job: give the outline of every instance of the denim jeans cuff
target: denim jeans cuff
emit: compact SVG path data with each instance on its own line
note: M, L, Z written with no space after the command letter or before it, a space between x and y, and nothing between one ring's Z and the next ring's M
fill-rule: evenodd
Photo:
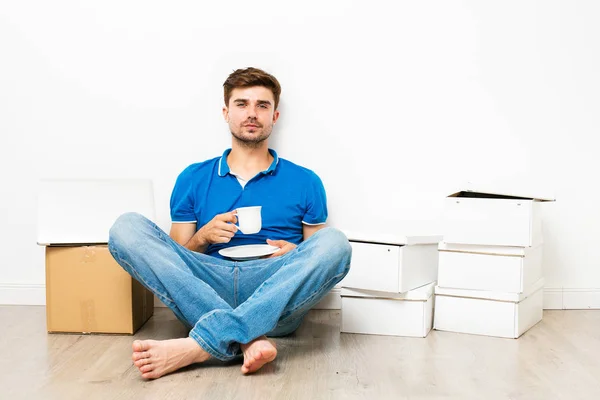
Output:
M195 340L201 348L215 358L222 361L228 361L233 359L237 356L232 356L224 355L218 352L214 349L207 343L196 333L192 330L189 334L191 338Z

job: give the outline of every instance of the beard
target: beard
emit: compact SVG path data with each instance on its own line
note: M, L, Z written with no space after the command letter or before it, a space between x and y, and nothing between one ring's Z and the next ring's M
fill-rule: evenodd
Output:
M248 148L257 148L261 146L263 142L269 138L272 131L272 126L265 127L264 125L258 125L254 133L247 132L243 126L238 129L230 129L232 135L238 144ZM253 124L257 124L256 122L252 122Z

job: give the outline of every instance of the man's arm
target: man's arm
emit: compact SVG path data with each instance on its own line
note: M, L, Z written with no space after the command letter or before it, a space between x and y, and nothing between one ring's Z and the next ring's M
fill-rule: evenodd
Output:
M170 233L170 237L175 241L190 250L203 253L208 246L208 244L202 245L196 241L197 237L195 236L196 232L196 223L172 223Z
M196 223L172 223L170 233L170 237L178 243L190 250L197 252L204 253L210 244L219 243L228 243L238 229L234 224L236 221L236 216L235 211L217 215L208 223L196 232Z
M280 256L289 252L297 247L295 244L282 240L273 240L267 239L267 243L273 246L279 247L280 249L267 258L272 258ZM326 226L325 224L311 225L303 224L303 240L306 240L315 233Z
M303 224L303 238L304 242L306 240L315 233L319 230L327 226L325 224L311 225Z

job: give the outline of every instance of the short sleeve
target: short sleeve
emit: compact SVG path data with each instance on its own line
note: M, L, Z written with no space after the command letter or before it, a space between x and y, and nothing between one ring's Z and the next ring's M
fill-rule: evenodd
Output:
M302 222L308 225L317 225L326 223L328 215L326 194L325 189L321 180L315 173L311 172L310 175L308 184L306 186L307 190L306 195L306 210Z
M171 195L170 203L171 213L171 220L175 223L196 223L197 219L194 210L194 201L192 181L190 177L189 169L185 169L178 177Z

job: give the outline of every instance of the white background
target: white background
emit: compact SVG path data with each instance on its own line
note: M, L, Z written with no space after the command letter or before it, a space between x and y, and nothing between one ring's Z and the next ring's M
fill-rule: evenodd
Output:
M36 245L36 188L39 178L149 178L154 181L158 224L169 229L169 197L177 174L189 164L220 155L231 141L221 114L223 81L233 69L256 65L274 74L282 84L281 116L271 143L281 156L312 169L323 178L328 194L331 226L359 231L439 233L439 218L445 196L467 181L491 184L509 182L555 195L557 202L544 207L544 272L547 288L600 289L600 255L596 248L600 230L600 215L597 209L599 161L594 143L600 130L600 24L600 3L589 1L323 1L283 2L113 1L3 1L0 5L0 302L37 302L26 295L14 300L15 289L44 288L43 248Z

